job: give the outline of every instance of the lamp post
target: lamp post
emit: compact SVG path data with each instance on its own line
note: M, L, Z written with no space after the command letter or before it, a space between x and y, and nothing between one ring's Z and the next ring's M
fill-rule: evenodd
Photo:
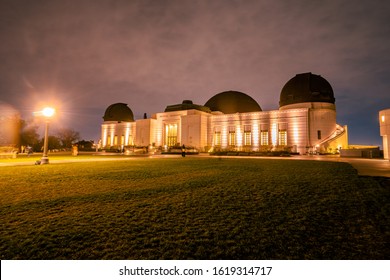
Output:
M42 113L45 118L45 125L44 144L43 155L41 159L41 164L47 164L49 163L48 154L48 132L49 122L50 118L54 115L55 111L55 109L53 108L47 107L42 110Z

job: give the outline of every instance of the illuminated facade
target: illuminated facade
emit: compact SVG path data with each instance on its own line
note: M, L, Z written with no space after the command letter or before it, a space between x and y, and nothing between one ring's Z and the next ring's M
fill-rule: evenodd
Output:
M102 147L107 149L112 148L123 149L128 146L150 146L166 148L184 145L188 147L193 147L203 152L220 150L231 151L260 152L264 151L285 150L302 154L314 152L328 152L333 153L348 146L347 128L336 124L336 114L335 101L332 88L326 80L320 76L309 73L304 73L297 75L286 83L280 94L279 110L263 111L257 102L249 96L241 92L231 91L222 92L212 97L203 105L197 105L188 100L184 100L181 104L167 106L164 112L155 114L150 118L134 120L132 111L124 103L116 103L107 108L102 126Z
M384 159L390 160L390 113L390 109L379 111L380 134L382 136L383 142L383 147Z

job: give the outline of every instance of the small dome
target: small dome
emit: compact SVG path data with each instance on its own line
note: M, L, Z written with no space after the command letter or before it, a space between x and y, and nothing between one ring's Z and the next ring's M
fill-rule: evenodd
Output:
M282 89L280 96L280 101L279 103L280 107L284 106L298 103L311 102L320 102L335 103L335 100L333 90L329 82L321 76L310 73L297 74L297 75L288 81Z
M244 93L236 91L225 91L214 96L208 100L205 104L206 107L208 107L213 111L219 111L225 114L240 113L251 112L262 111L260 105L251 97Z
M193 100L183 100L182 104L168 105L166 108L164 112L168 112L186 110L191 110L193 109L205 112L210 113L210 109L207 107L200 105L195 104L191 101Z
M104 121L116 121L120 122L122 121L133 122L134 120L133 112L131 110L125 103L116 103L111 105L107 108L103 117Z

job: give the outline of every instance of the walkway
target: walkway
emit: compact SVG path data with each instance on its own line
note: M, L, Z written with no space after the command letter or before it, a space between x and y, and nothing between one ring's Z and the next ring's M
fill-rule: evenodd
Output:
M347 162L351 164L354 168L358 170L358 174L360 175L375 176L390 177L390 162L389 160L371 159L351 159L347 161Z
M359 175L364 176L371 176L390 177L390 161L382 159L375 159L353 158L341 158L337 156L333 157L323 156L300 156L296 158L302 159L321 160L330 161L345 162L350 164L357 170Z

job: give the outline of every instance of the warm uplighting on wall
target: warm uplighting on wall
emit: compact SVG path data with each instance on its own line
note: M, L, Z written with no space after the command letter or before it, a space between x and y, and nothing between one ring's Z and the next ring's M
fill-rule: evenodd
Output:
M102 145L104 148L107 144L107 127L104 126L103 129L102 144Z
M293 145L297 145L298 144L299 136L299 131L297 122L293 122L292 125L292 143Z
M222 125L221 131L222 137L221 142L222 140L221 146L222 148L226 148L228 145L228 139L227 137L228 131L227 131L228 129L226 125L224 125L223 127Z
M114 145L115 130L113 129L111 129L110 134L110 141L109 141L111 146Z
M277 144L277 133L278 133L277 129L277 125L276 123L272 123L271 128L271 142L273 146L276 146Z
M161 146L163 145L162 141L163 137L163 133L162 124L160 123L159 122L156 126L156 130L155 134L156 140L156 146Z
M257 123L253 123L252 127L253 133L252 132L253 142L253 146L256 148L260 147L259 146L259 125Z
M129 143L131 131L130 128L130 124L126 124L126 127L124 137L124 142L121 144L128 145L132 143Z
M384 124L385 120L385 116L383 114L381 117L381 120Z
M236 144L238 147L242 147L243 145L243 135L242 130L240 125L237 125L236 128L236 142L237 140Z

